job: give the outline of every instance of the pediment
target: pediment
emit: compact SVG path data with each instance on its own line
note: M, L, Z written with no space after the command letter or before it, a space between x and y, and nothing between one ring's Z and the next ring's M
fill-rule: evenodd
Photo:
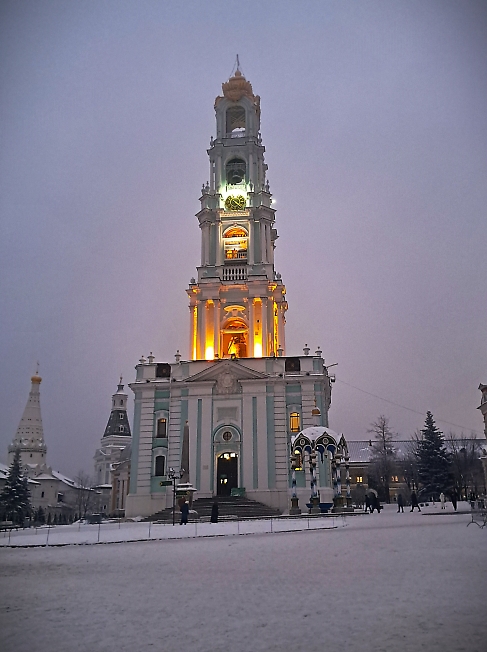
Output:
M225 359L214 363L208 368L186 379L186 382L218 381L226 375L234 377L236 381L247 380L260 380L268 378L267 374L262 373L249 368L243 365L237 360Z

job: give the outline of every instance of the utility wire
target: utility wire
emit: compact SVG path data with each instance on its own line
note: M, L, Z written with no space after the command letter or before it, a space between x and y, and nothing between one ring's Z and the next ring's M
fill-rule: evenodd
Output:
M336 381L354 389L370 396L376 398L385 402L409 411L422 416L425 416L425 413L397 403L383 397L379 396L357 387L350 384L336 377ZM442 419L435 416L435 421L454 427L459 428L463 430L470 430L478 435L482 434L479 431L456 424L447 421Z

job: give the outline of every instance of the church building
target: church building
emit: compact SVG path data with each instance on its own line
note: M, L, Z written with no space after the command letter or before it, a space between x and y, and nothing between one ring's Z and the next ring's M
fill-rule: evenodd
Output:
M199 498L245 492L248 497L284 511L289 508L291 492L291 438L312 425L336 447L335 434L328 429L328 412L331 401L331 380L320 349L311 355L306 344L302 355L287 355L285 333L287 303L284 282L275 268L274 255L278 236L260 129L260 100L237 66L235 74L222 87L223 94L215 99L216 135L209 143L209 181L203 186L197 218L201 233L201 262L186 291L189 298L189 351L185 360L177 351L174 362L158 361L151 354L136 365L136 380L130 386L135 396L129 495L126 501L126 516L149 515L172 505L172 487L168 485L168 472L188 474ZM333 501L332 455L324 454L317 462L317 487L322 503ZM297 467L293 485L309 501L309 472ZM189 469L181 469L183 438L189 431Z

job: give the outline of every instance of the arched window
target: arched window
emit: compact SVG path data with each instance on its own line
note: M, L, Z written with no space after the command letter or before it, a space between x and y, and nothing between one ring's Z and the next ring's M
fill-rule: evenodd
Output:
M242 227L231 227L223 234L224 242L224 246L225 260L247 260L248 234Z
M300 431L300 416L298 412L291 412L289 416L289 425L290 431L296 433Z
M167 436L167 419L165 418L159 418L157 422L157 437L160 438L166 438Z
M155 471L154 475L157 476L164 476L165 474L165 456L161 455L157 455L155 459Z
M240 106L235 106L229 108L226 113L226 133L228 137L239 137L242 133L245 133L246 121L245 115L245 111L244 107Z
M238 185L245 182L246 172L246 164L244 160L236 158L233 158L227 162L226 167L226 180L228 185Z
M231 318L224 324L224 328L222 329L223 339L222 344L224 357L236 356L240 358L247 357L248 327L243 319L237 318Z

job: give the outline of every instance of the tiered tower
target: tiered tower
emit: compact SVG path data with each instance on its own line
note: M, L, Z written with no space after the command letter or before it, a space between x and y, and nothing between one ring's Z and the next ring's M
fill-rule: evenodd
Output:
M95 476L95 480L98 485L107 485L111 483L110 472L114 464L119 463L122 451L131 443L131 432L127 412L127 404L128 396L124 391L124 387L121 376L117 391L112 397L112 402L110 416L103 436L101 440L100 447L96 452L94 458Z
M8 448L8 457L9 465L12 461L16 450L20 451L21 464L24 468L27 466L33 468L39 466L45 466L46 462L47 447L45 443L44 438L40 404L40 386L42 379L38 374L38 369L35 374L31 377L31 388L25 409L22 416L14 438Z
M192 279L187 291L190 301L190 358L211 360L225 357L256 358L285 354L285 313L287 309L284 286L280 276L274 269L274 249L278 231L274 228L275 216L266 171L260 128L260 100L237 66L236 74L222 85L223 94L215 99L216 125L216 138L211 140L208 152L210 165L209 181L202 187L201 209L197 214L201 231L201 264L198 268L198 280Z

